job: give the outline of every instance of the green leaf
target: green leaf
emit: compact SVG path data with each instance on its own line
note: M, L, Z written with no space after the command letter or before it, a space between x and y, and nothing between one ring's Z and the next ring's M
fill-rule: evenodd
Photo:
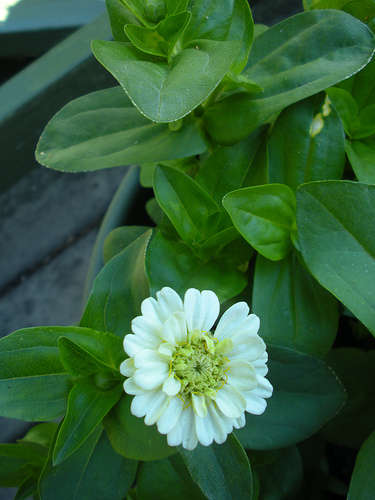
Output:
M125 26L125 32L129 38L137 48L149 54L165 57L170 56L174 47L190 20L190 12L182 12L163 19L158 25L152 28L129 25Z
M274 343L316 356L323 357L328 353L332 346L336 336L338 325L338 309L336 299L315 280L299 263L296 252L291 252L285 259L274 263L258 254L255 270L252 300L252 309L261 319L261 327L260 334L266 342Z
M318 10L298 14L272 27L257 37L254 41L244 75L262 87L265 91L255 94L243 92L235 93L220 100L207 109L203 115L204 123L208 132L217 143L224 144L232 144L244 138L274 114L289 105L319 92L350 76L360 70L370 59L374 50L374 37L370 30L360 22L344 12L327 10Z
M197 243L215 233L216 228L219 215L219 208L209 195L192 179L182 172L167 166L157 165L154 178L154 189L156 198L159 204L168 217L183 240L192 247Z
M96 279L84 313L81 322L81 326L88 327L94 327L99 330L113 333L121 338L131 331L130 324L132 319L140 313L140 304L149 294L149 287L145 269L144 258L147 246L152 232L148 231L108 262L101 271Z
M289 446L303 440L317 432L327 421L335 415L344 404L346 397L346 393L337 377L329 367L320 359L286 348L268 344L267 349L269 356L269 373L267 377L273 386L274 392L271 398L267 400L268 406L264 413L259 416L246 414L246 426L234 432L245 448L261 450L276 449Z
M168 122L178 120L189 113L205 100L218 85L230 67L240 47L238 42L206 40L196 40L186 45L182 51L175 56L172 65L149 56L124 43L93 40L92 49L96 58L119 82L134 104L146 117L155 122ZM137 161L144 164L148 160Z
M292 247L291 233L294 229L295 219L295 197L290 188L282 184L270 184L262 186L258 186L240 189L227 194L223 199L223 204L231 217L234 225L241 235L262 255L271 260L280 260L288 254Z
M193 451L185 450L182 446L178 447L180 453L194 480L208 499L213 500L219 499L224 500L231 500L235 498L248 499L252 499L252 475L250 465L247 457L241 445L232 433L223 444L218 445L214 442L211 446L205 447L199 444Z
M37 425L30 430L23 439L18 440L17 444L0 444L0 486L11 487L20 485L20 489L16 495L22 496L22 486L31 478L33 479L32 484L37 487L37 482L35 476L43 468L48 455L48 449L57 425L54 423L46 423Z
M344 89L340 88L333 87L326 90L328 96L338 113L342 121L346 133L351 137L354 131L360 127L358 116L358 107L356 102L350 93Z
M125 395L104 419L103 423L114 450L119 454L129 459L146 461L151 460L158 460L175 453L176 449L167 445L166 437L157 431L156 425L150 426L145 425L143 419L135 417L130 411L130 407L133 396Z
M332 88L327 90L330 99L333 103L339 113L344 125L346 132L351 139L363 139L371 136L375 134L375 104L371 104L365 107L360 112L356 102L350 93L344 89L338 88Z
M68 394L73 382L71 375L66 372L61 362L57 345L57 340L61 333L52 328L43 327L20 330L0 340L0 414L5 417L22 419L30 421L47 420L52 420L62 415L66 407Z
M191 495L168 459L161 459L163 460L143 462L137 480L137 488L138 500L148 500L151 498L154 500L174 500L177 498L180 500L196 500L197 497Z
M75 377L92 375L104 370L111 373L115 376L118 372L119 364L123 360L122 345L121 339L116 336L109 333L97 332L93 332L96 336L87 337L83 336L76 341L63 336L59 338L57 344L59 349L61 360L67 372Z
M255 93L260 92L263 90L258 84L250 80L242 74L236 74L231 69L223 80L223 90L226 92L237 90L241 90L245 89L247 91L251 93Z
M122 226L115 229L110 232L105 240L103 247L103 257L105 264L137 239L146 233L150 228L145 226Z
M366 107L360 112L359 117L360 126L358 130L356 130L352 137L355 139L360 139L372 136L375 134L375 104Z
M375 418L375 389L374 385L375 375L375 350L366 351L356 348L335 348L327 356L326 361L332 368L336 372L348 393L348 399L346 404L336 417L327 423L320 432L326 440L342 446L356 448L360 447L373 430Z
M13 487L20 486L22 483L32 472L31 463L35 462L35 451L23 445L15 444L0 444L0 486L5 487Z
M78 380L69 394L67 412L59 431L53 453L53 464L56 465L62 462L78 449L100 423L105 416L118 401L122 393L122 384L117 384L108 390L104 391L98 388L92 380L86 378Z
M290 498L298 498L298 494L302 485L303 477L303 466L300 454L296 445L279 450L274 450L272 453L273 461L259 467L253 466L254 470L257 474L260 481L260 489L262 493L262 499L269 500L276 500Z
M57 423L53 422L47 422L45 423L38 424L32 427L20 441L24 441L28 442L41 444L49 449L51 443L55 434L57 427Z
M208 0L204 1L200 0L197 1L189 0L188 8L191 13L191 20L188 27L183 36L183 43L187 43L192 40L203 39L207 39L219 41L226 40L229 33L232 20L234 5L234 0Z
M290 106L283 110L274 124L269 140L269 183L284 183L295 191L299 185L305 182L329 179L342 179L345 162L345 134L339 116L323 93L322 93Z
M227 40L241 41L242 43L241 48L236 58L231 67L231 70L238 75L242 72L246 65L249 55L254 36L254 25L252 15L249 4L247 0L235 0L231 23Z
M122 340L117 337L113 334L109 332L96 331L91 329L83 328L76 328L72 333L62 334L58 341L58 346L61 354L61 349L62 341L66 346L68 345L83 354L83 351L90 355L93 362L97 363L98 367L104 367L109 368L116 372L120 364L123 360L122 344ZM82 371L76 373L75 376L88 374ZM62 361L64 365L65 360Z
M93 354L97 359L110 366L117 369L124 356L120 340L109 334L86 328L74 327L37 327L20 330L0 340L0 412L3 416L31 421L44 420L52 420L62 415L66 409L68 393L73 383L73 378L65 369L61 361L58 346L59 338L66 337Z
M221 207L222 199L229 192L240 188L267 183L268 179L267 166L267 155L265 151L266 128L260 128L248 137L232 146L220 146L216 148L204 162L199 170L195 180L214 200Z
M128 42L129 40L125 33L124 28L127 23L136 24L138 23L137 19L124 5L120 0L105 0L113 37L116 41L123 42Z
M359 111L370 105L375 104L375 81L374 77L375 71L375 58L373 57L369 63L359 72L349 79L344 81L339 84L339 87L349 91L357 104Z
M168 240L159 232L151 242L146 255L146 269L150 281L151 295L155 295L155 293L165 286L170 286L182 297L187 289L194 287L200 290L208 289L214 291L221 303L235 296L245 288L247 281L246 275L238 270L236 266L224 260L216 259L208 261L200 260L191 250L188 246L177 241Z
M211 259L217 259L240 266L240 265L248 262L254 252L254 250L241 236L235 228L232 226L217 233L213 236L207 239L202 245L199 250L199 254L204 258Z
M341 10L355 17L364 23L367 22L375 16L375 4L373 0L321 0L314 3L311 7L313 9L336 9Z
M87 439L68 459L56 466L52 465L51 455L44 469L39 482L39 493L42 498L52 498L56 500L76 499L85 500L101 500L105 499L118 500L124 500L134 480L137 467L137 462L125 459L114 452L103 428L99 425Z
M349 489L347 500L370 500L375 490L375 476L373 472L375 467L375 430L361 448L357 457Z
M89 94L74 100L59 111L47 125L38 143L36 157L42 165L62 171L75 172L95 170L129 164L168 160L203 153L208 147L207 141L198 121L191 117L187 117L179 131L171 131L167 124L156 124L151 122L136 109L120 87L115 87Z
M146 8L146 4L151 4L150 7L152 7L155 2L151 1L137 0L121 0L122 3L130 13L134 16L143 24L149 26L153 26L157 22L151 19L152 15L152 9ZM162 5L162 7L166 7L164 2L160 2ZM165 8L161 9L165 11Z
M348 157L357 178L360 182L368 184L375 184L375 138L370 139L351 141L347 140L345 146Z
M185 492L189 494L195 500L206 500L206 498L203 494L198 486L194 481L180 453L177 453L168 457L168 461L170 462L173 467L174 471L179 475L180 481L184 486Z
M190 1L189 8L191 10L192 18L186 31L183 37L183 42L185 43L191 40L202 39L206 38L219 41L224 40L236 41L241 42L241 48L231 68L236 73L241 73L246 64L250 50L253 38L253 21L249 5L246 0L208 0L203 1Z
M375 186L366 185L348 181L325 181L302 185L297 192L297 215L298 237L303 257L309 270L317 280L347 306L370 331L375 335L375 242L371 229L375 224Z
M38 480L35 476L35 474L34 474L27 477L20 486L14 498L14 500L28 500L32 495L34 499L38 493Z

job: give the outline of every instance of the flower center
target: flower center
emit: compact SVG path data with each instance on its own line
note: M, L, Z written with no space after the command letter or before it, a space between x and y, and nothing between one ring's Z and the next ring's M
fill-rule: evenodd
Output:
M203 395L211 399L215 399L217 391L223 386L227 379L226 372L229 368L229 362L220 352L219 342L213 338L211 333L195 331L191 333L188 342L184 343L177 348L171 361L170 369L181 382L180 394L185 401L192 393Z

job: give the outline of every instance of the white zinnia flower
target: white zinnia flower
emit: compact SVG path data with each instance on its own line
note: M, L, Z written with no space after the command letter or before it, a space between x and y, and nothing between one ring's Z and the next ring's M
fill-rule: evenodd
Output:
M124 337L124 348L129 357L120 366L121 373L128 377L124 383L124 388L127 393L135 396L131 405L131 414L143 418L146 425L156 424L159 432L166 435L169 446L181 445L188 450L193 450L199 442L206 447L214 441L219 444L223 443L234 428L238 429L245 425L245 411L259 416L266 410L266 400L272 395L273 387L265 377L268 372L266 346L257 333L259 328L259 317L249 313L249 306L244 302L237 303L225 311L213 334L211 330L219 314L219 300L213 291L187 290L183 302L177 293L166 286L156 294L156 299L148 298L141 303L141 314L132 321L132 333Z

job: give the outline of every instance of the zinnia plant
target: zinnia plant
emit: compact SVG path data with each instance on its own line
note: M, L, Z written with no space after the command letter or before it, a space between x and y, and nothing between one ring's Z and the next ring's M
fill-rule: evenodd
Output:
M149 188L144 226L118 226L103 238L103 267L92 284L80 322L73 326L27 327L0 339L0 416L37 423L18 443L0 445L0 485L18 487L17 499L68 500L230 499L253 500L283 499L324 500L341 497L356 500L373 498L375 458L375 354L375 58L374 0L303 0L304 11L270 27L254 23L248 0L105 0L114 41L93 40L92 49L97 60L113 75L119 85L83 96L66 105L46 126L37 146L36 157L41 164L63 172L80 172L132 164L139 169L141 186ZM117 195L126 191L127 176Z
M220 305L217 296L211 291L186 290L184 303L175 291L169 288L164 288L156 294L156 299L148 298L141 305L142 315L132 321L133 334L128 334L124 340L124 348L129 357L122 363L120 370L122 374L129 377L124 384L125 392L135 395L131 408L132 413L139 418L145 416L145 424L152 425L156 422L159 433L167 434L167 441L170 446L180 445L189 450L195 449L198 441L206 447L214 442L222 444L233 428L239 429L245 425L245 411L259 415L267 408L265 398L272 396L272 385L264 378L268 371L266 364L267 360L266 346L258 334L259 318L253 314L249 315L249 308L243 301L232 306L224 313L213 334L211 330L219 313Z

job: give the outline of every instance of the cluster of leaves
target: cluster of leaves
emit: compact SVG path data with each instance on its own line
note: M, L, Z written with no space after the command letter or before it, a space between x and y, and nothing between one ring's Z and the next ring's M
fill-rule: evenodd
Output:
M374 28L375 4L373 0L305 0L305 12L269 28L254 25L247 0L106 0L115 42L93 41L94 55L116 78L121 86L89 94L68 104L48 124L38 144L37 157L42 164L62 171L77 172L134 163L141 166L141 183L155 192L146 207L156 227L119 227L109 234L104 245L105 266L96 279L79 327L29 327L0 340L0 412L2 416L40 422L66 417L59 423L39 424L18 444L0 446L0 484L19 487L17 497L112 499L225 498L274 499L295 498L308 487L314 498L323 498L327 488L345 492L346 483L331 479L326 450L333 444L359 450L347 498L368 499L374 488L375 433L374 428L375 243L371 229L375 221L375 89ZM130 414L131 398L123 393L119 365L125 356L121 343L144 299L167 285L182 294L189 288L212 289L219 297L224 311L233 301L246 300L261 319L261 333L269 351L269 379L275 390L264 415L247 417L246 426L230 436L224 445L199 446L192 452L167 446L165 437Z

